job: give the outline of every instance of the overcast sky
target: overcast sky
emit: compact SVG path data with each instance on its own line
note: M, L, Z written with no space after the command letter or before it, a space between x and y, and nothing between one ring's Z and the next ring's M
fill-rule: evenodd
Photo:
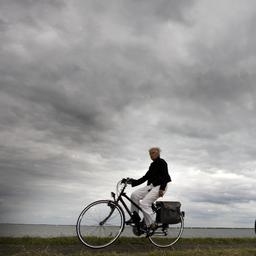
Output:
M252 0L220 0L214 1L196 0L120 0L116 1L80 0L73 1L63 0L0 0L0 223L31 223L74 224L83 207L94 200L109 198L118 180L124 177L140 178L147 171L151 161L148 155L148 148L158 145L162 150L161 157L167 161L172 181L164 198L168 201L180 201L186 213L186 226L198 226L253 227L256 216L256 128L256 86L256 2ZM129 195L135 188L128 188Z

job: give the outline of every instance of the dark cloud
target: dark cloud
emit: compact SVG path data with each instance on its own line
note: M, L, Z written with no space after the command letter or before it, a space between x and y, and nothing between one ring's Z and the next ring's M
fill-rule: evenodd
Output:
M156 29L158 29L158 25L168 22L189 23L186 15L186 11L193 5L194 1L188 1L184 0L180 1L173 1L161 0L157 2L153 1L122 1L122 3L118 5L114 4L112 7L120 20L130 29L134 31L139 34L142 33L150 33Z
M223 186L213 190L211 188L209 192L205 191L201 191L195 195L193 195L193 199L191 198L194 202L210 203L215 204L229 205L231 204L240 203L240 204L249 203L254 197L255 199L255 193L253 192L251 187L247 187L242 184L240 186L236 184L237 185L236 187L232 186L225 187L223 183Z
M243 5L236 3L231 13L228 0L219 6L201 1L107 1L77 1L72 3L67 1L2 1L0 5L0 119L1 199L1 222L26 222L25 216L36 206L40 210L29 218L34 224L39 217L43 222L56 223L56 211L66 206L65 198L74 210L68 210L67 217L59 217L62 223L71 223L75 218L81 201L89 202L95 199L105 198L123 176L141 177L149 166L147 151L152 145L159 145L163 150L163 157L168 161L174 181L167 196L172 197L176 193L184 203L184 207L191 213L187 223L208 224L199 222L198 218L209 217L214 225L218 215L216 207L222 206L222 216L238 204L249 207L256 200L252 188L255 183L255 115L255 49L254 27L255 15L252 0ZM229 225L240 225L247 225L237 214ZM240 180L236 180L230 173L240 176ZM39 198L43 206L38 205Z

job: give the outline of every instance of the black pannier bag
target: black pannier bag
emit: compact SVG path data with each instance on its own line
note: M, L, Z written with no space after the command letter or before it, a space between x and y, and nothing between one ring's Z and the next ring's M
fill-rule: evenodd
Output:
M176 224L181 222L181 218L180 217L181 213L180 210L181 204L180 202L170 201L157 201L156 204L156 210L157 208L156 217L156 222L159 223L172 224Z

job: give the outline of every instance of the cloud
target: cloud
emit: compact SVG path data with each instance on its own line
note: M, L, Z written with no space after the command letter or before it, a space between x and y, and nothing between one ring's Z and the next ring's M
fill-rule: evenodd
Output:
M253 36L255 16L253 2L248 0L246 4L227 0L223 2L210 3L203 1L124 1L104 3L100 1L78 1L73 3L66 1L1 1L0 22L1 43L0 48L0 103L1 215L1 222L28 222L41 223L74 223L82 205L94 200L108 197L118 180L126 176L138 178L144 174L150 163L147 152L150 146L160 146L167 161L173 181L165 198L180 200L188 213L188 225L215 225L219 215L223 216L223 225L234 226L251 226L250 220L244 221L241 213L247 209L249 215L254 216L250 209L255 202L255 194L252 189L255 185L255 164L254 129L256 120L254 116L256 91L254 86L255 74L255 40ZM234 216L229 215L238 204L240 208ZM65 214L59 216L60 209L65 209ZM210 222L202 221L209 218Z

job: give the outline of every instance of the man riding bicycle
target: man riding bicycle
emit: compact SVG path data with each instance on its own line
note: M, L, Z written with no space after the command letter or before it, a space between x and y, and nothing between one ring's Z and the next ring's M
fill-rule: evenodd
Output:
M131 195L131 200L140 206L143 212L144 218L145 223L148 229L154 230L158 227L154 221L154 214L152 208L152 203L156 201L159 197L163 197L167 189L167 183L171 181L170 176L168 172L168 166L165 160L160 157L160 148L154 147L149 149L149 153L150 157L153 161L150 166L149 169L144 176L139 179L129 179L129 183L133 186L131 187L137 186L147 181L147 185L134 191ZM139 210L136 206L132 204L131 207L131 211L133 214L132 218L125 223L130 224L135 222L135 215L139 216L138 215Z

